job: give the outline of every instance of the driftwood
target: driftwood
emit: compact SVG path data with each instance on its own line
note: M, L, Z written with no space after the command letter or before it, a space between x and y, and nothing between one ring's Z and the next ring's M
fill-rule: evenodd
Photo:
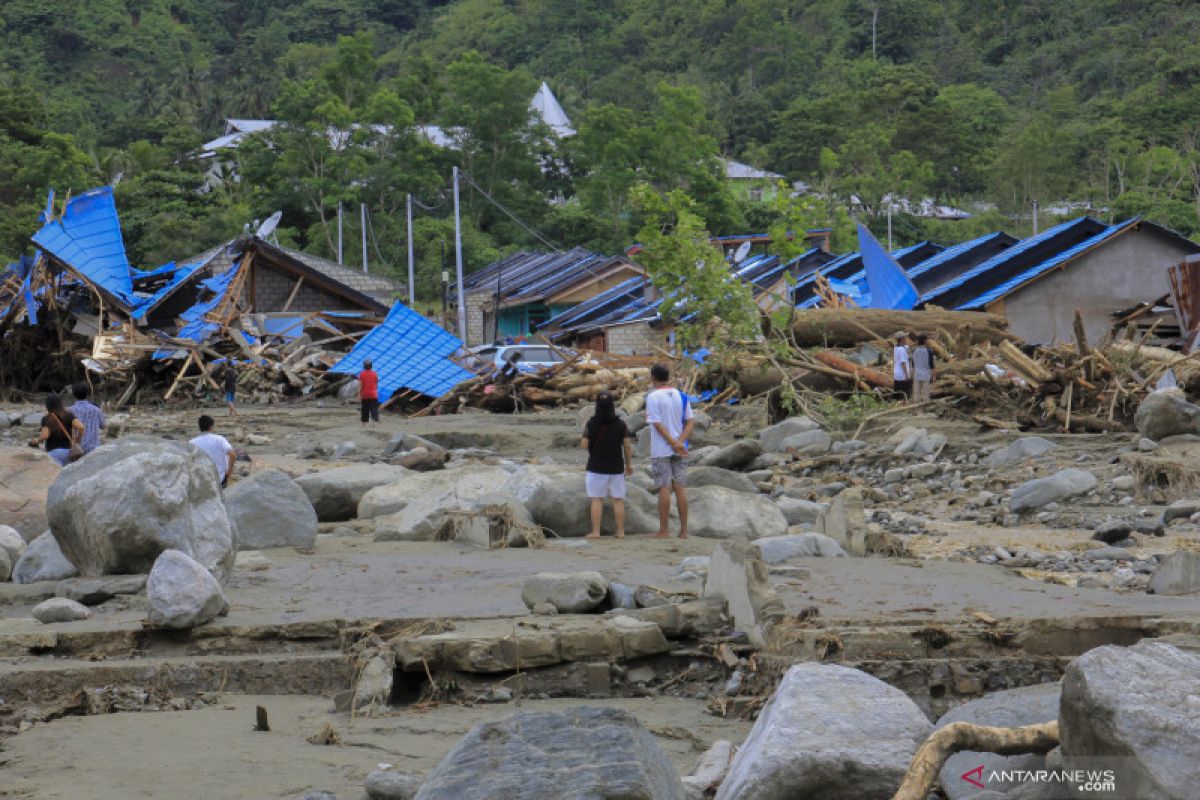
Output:
M939 773L946 760L956 752L971 751L1009 755L1029 753L1047 753L1059 744L1058 721L1051 721L1042 724L1013 728L990 727L963 722L952 723L930 735L917 751L903 780L892 800L925 800L938 778Z
M856 376L860 380L872 387L877 388L894 389L893 380L888 376L828 352L818 352L813 354L813 358L839 371Z
M800 347L847 347L879 339L891 339L898 331L915 332L944 330L957 340L967 336L972 343L995 343L1012 338L1005 330L1007 322L1003 316L985 313L936 310L902 311L875 309L813 309L797 311L791 328L792 338Z

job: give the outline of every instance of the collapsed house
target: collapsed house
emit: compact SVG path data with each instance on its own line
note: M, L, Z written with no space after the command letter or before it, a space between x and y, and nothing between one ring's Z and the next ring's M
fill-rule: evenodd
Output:
M31 237L39 253L11 265L0 277L0 377L4 386L24 391L56 390L81 378L100 386L122 406L143 391L168 399L189 387L195 394L219 389L210 373L213 363L226 362L238 366L240 389L262 403L290 396L319 396L335 390L340 383L321 380L357 344L382 339L429 375L441 373L462 380L461 369L448 359L462 344L434 323L392 302L404 287L389 278L356 271L248 233L191 258L149 270L136 269L128 262L111 187L102 187L71 198L57 210L52 193L43 216L43 226ZM381 372L381 384L420 395L445 390L427 380ZM388 324L400 317L399 308L413 319L398 335ZM380 327L385 333L368 339Z

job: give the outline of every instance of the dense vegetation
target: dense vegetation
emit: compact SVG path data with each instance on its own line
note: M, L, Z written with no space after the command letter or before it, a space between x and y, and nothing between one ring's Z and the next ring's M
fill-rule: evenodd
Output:
M1085 200L1113 219L1141 213L1191 235L1200 230L1200 6L1181 0L1067 2L1063 0L286 0L6 0L0 7L0 256L24 251L49 185L62 192L115 182L132 260L144 267L183 257L235 235L247 221L284 209L283 239L316 252L331 254L337 205L367 203L373 218L372 256L395 268L404 262L404 193L420 198L415 239L423 293L433 292L441 266L453 256L447 177L457 163L479 187L464 187L467 261L473 266L537 239L482 193L552 242L614 251L628 244L651 218L635 199L645 183L663 197L682 189L699 223L714 233L832 223L843 236L848 198L857 198L856 213L878 229L886 194L994 207L966 222L933 222L901 215L895 223L899 243L930 237L949 242L999 227L1023 234L1031 201ZM224 117L274 117L287 124L236 153L239 180L202 192L205 166L192 157L199 144L222 133ZM807 182L819 199L763 205L739 201L721 177L719 153ZM540 80L549 81L580 132L557 146L525 109ZM415 132L421 123L458 131L460 149L438 149ZM347 236L357 237L357 213L346 219Z

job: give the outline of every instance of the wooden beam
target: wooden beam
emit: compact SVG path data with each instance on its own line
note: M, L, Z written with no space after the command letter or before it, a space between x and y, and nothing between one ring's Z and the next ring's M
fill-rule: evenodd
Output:
M305 280L305 276L299 276L287 299L282 311L286 312L290 309L299 291L304 284Z

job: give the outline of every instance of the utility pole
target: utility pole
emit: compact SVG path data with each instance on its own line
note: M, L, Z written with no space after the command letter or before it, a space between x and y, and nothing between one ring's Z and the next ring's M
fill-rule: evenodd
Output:
M338 235L337 242L337 262L339 265L343 264L343 209L342 204L340 201L338 205L337 222L337 231Z
M457 291L456 295L457 309L458 336L465 346L467 342L467 320L464 293L464 286L461 229L459 180L459 168L455 165L452 172L455 227L455 250Z
M410 308L415 306L415 282L413 233L412 210L412 196L410 192L406 197L407 244L408 282L408 295Z
M1035 198L1032 202L1032 232L1035 237L1039 231L1039 224L1038 215L1039 207L1038 202Z
M365 203L360 203L360 218L362 230L362 267L364 273L368 273L368 256L367 233L367 209Z
M892 211L892 203L889 201L887 208L887 228L888 248L889 254L893 249Z

